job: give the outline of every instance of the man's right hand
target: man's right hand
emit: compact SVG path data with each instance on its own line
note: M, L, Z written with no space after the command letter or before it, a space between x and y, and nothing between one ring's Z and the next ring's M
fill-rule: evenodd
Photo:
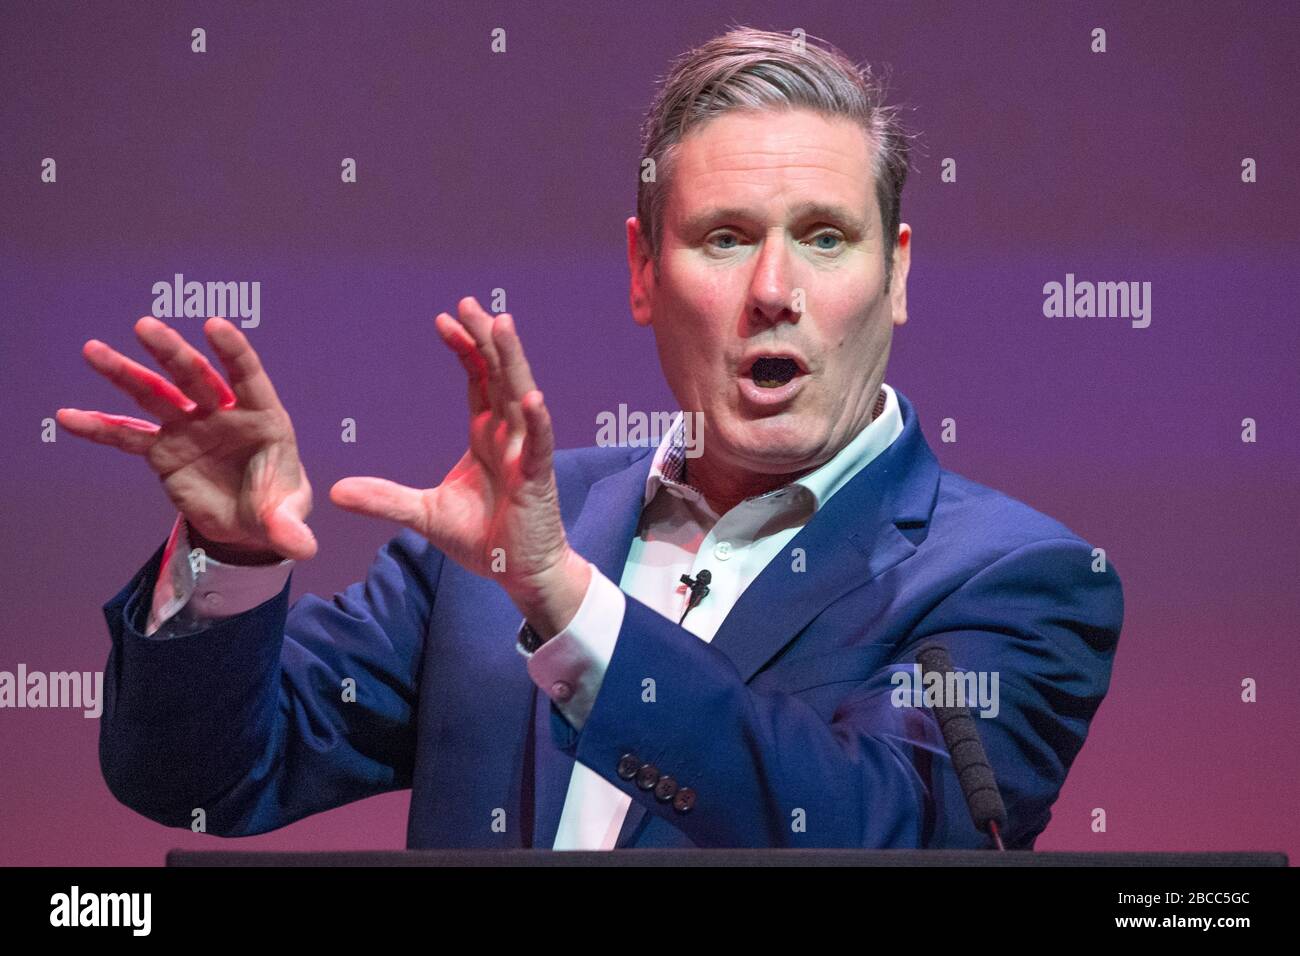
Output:
M282 557L304 560L314 556L318 545L305 520L312 507L311 487L300 461L291 422L247 337L232 323L221 317L208 318L203 331L229 377L229 384L180 334L156 318L145 316L133 327L138 338L176 384L95 339L86 342L82 352L91 366L133 398L142 409L160 419L162 425L132 417L70 408L59 408L56 422L73 434L144 457L163 484L164 490L190 526L193 546L203 546L211 558L251 563Z

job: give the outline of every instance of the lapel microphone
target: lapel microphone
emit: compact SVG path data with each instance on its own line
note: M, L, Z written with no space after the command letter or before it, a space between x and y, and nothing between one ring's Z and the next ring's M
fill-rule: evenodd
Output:
M709 583L711 579L711 572L702 568L694 579L686 573L681 576L680 581L688 586L690 594L687 605L679 621L680 627L690 610L697 606L709 592Z

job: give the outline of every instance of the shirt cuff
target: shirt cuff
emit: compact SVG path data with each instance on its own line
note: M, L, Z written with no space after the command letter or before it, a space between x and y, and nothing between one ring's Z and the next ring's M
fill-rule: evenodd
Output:
M530 653L518 639L515 647L527 660L527 669L534 683L548 695L570 724L580 730L590 713L614 650L626 608L626 600L621 589L592 565L591 580L575 617L564 629Z
M256 565L240 565L226 564L191 549L184 517L178 514L166 546L155 587L145 636L163 640L202 628L212 621L239 614L256 607L278 594L282 589L294 563L292 559L283 559L278 564Z

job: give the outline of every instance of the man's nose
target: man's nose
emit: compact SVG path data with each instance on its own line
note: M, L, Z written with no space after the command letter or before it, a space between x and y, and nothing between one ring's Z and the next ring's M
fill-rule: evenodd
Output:
M795 321L799 315L793 308L794 285L793 278L793 264L789 247L782 234L769 234L764 240L750 284L750 308L751 318L755 323L771 324L784 321Z

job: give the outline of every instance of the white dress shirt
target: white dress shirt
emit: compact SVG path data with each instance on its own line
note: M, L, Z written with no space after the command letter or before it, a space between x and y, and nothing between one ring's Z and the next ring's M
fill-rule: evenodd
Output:
M153 594L145 635L159 640L181 636L200 631L214 621L253 609L278 594L289 576L294 560L286 558L275 564L255 565L235 565L222 563L210 557L191 554L187 523L182 515L178 514L165 548Z
M591 711L618 637L628 594L677 623L689 597L680 576L708 569L712 575L709 594L687 614L682 626L706 642L711 640L741 594L830 497L893 442L904 428L894 389L883 383L872 421L829 461L810 473L778 489L742 501L719 517L698 490L689 485L680 413L657 448L646 483L642 514L618 586L592 565L592 578L580 607L570 624L531 654L517 642L516 647L526 659L530 677L575 728L580 729ZM169 587L156 587L146 634L161 639L199 631L207 621L247 611L280 593L293 561L257 566L229 566L209 558L198 571L185 557L189 550L184 519L178 515L158 577ZM613 849L632 799L595 772L575 762L553 849ZM790 553L780 560L798 560Z

